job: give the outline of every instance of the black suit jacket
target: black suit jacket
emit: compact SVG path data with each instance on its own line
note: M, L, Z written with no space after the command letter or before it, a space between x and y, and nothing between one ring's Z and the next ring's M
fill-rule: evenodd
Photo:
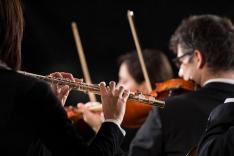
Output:
M89 147L83 143L80 136L76 134L64 110L56 96L52 92L49 86L45 83L35 79L21 75L12 71L4 70L0 69L0 97L1 101L0 116L0 149L1 153L9 156L22 155L51 155L60 156L82 155L111 156L117 151L123 138L123 135L117 125L111 122L107 122L103 124L99 132Z
M229 102L231 103L225 103L218 106L212 111L209 117L206 130L200 142L198 149L198 156L233 156L234 154L234 102Z
M203 131L205 130L207 119L212 109L221 103L228 97L232 97L234 94L234 85L229 84L225 83L220 83L214 82L210 83L203 87L198 91L169 98L166 101L166 107L163 109L154 108L132 142L130 149L129 155L136 156L140 155L149 156L163 156L161 155L170 156L184 156L194 145L198 143Z

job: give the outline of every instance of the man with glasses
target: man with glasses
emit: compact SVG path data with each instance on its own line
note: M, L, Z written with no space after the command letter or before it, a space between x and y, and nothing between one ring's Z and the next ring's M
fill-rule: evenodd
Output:
M197 144L206 126L206 122L211 111L228 97L233 97L234 93L234 27L232 23L229 19L213 15L201 15L199 16L192 16L182 21L172 37L170 43L170 47L177 55L175 61L179 68L179 76L186 80L191 80L201 86L199 90L178 96L172 97L166 99L166 106L164 109L154 108L148 117L146 121L139 131L142 131L136 135L130 147L130 155L135 156L142 155L146 156L151 155L157 156L161 155L168 156L184 156L191 148ZM146 141L149 142L146 146L142 143ZM145 132L143 136L142 132Z

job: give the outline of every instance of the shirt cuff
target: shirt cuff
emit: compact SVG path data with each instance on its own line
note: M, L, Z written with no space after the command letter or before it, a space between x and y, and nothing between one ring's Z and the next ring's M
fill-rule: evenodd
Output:
M107 119L103 122L111 122L117 125L124 136L126 135L126 133L124 129L122 128L121 127L118 121L113 119Z
M225 103L234 102L234 98L226 98L224 102Z

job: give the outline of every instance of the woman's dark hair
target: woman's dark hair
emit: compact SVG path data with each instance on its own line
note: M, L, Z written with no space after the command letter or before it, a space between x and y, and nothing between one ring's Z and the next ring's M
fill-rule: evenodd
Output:
M21 44L23 33L23 14L20 0L0 0L0 60L3 62L8 66L14 70L18 70L20 68L21 62Z
M225 17L221 17L214 15L202 15L198 16L192 16L182 21L182 22L175 32L173 36L171 37L170 46L173 51L177 53L177 47L179 43L182 49L187 52L193 52L194 50L198 50L202 53L209 68L214 71L221 70L234 70L234 27L232 23L229 19Z
M159 82L164 81L173 77L173 72L170 64L168 59L167 58L164 53L158 50L148 49L146 49L142 51L145 63L148 73L152 88L154 86L155 82ZM128 70L130 74L138 84L140 84L145 81L141 67L138 56L136 51L133 51L121 56L120 56L118 60L118 64L121 65L122 63L126 63Z

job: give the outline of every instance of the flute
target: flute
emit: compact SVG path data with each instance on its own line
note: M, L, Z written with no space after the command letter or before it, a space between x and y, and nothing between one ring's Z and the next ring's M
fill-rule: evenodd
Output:
M18 71L18 73L28 76L38 79L43 80L48 82L53 83L60 85L67 85L73 90L75 90L83 92L87 94L90 92L97 95L100 95L100 90L98 85L96 84L90 84L82 82L73 82L69 80L62 78L57 78L50 76L45 76L31 73L23 71ZM146 104L154 106L159 106L160 108L164 108L165 106L165 101L159 100L158 100L153 96L148 94L144 94L140 92L130 92L128 99L129 100L133 100L139 103Z

